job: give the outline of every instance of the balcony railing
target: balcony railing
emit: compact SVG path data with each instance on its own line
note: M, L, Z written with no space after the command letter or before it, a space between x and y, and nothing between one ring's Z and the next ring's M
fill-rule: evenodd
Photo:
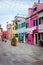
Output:
M32 33L36 28L36 26L35 26L31 28L27 28L27 32L30 33Z

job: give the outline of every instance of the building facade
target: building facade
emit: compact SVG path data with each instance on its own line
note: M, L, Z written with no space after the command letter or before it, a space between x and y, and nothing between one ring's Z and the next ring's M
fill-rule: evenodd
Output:
M27 34L27 38L26 42L29 44L34 45L32 44L39 45L40 44L40 40L43 40L43 4L41 3L34 3L33 7L28 9L28 12L29 16L26 21L27 25L28 23Z
M18 31L19 35L18 33L19 41L20 42L25 43L26 39L25 34L26 36L26 23L24 19L23 21L19 22L18 23Z
M17 27L16 25L15 29L18 30L18 34L15 35L19 37L18 38L19 42L20 42L24 43L25 41L25 37L26 29L26 25L25 18L24 17L16 16Z
M18 35L17 24L13 19L11 29L11 33L12 37L15 36L17 40L18 43L18 37L17 33Z
M7 22L7 29L6 33L6 37L9 41L11 38L11 24L8 24Z

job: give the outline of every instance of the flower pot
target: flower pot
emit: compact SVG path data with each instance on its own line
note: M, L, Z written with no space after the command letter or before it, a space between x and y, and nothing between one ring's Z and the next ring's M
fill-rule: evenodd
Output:
M13 37L11 41L11 45L14 46L18 45L17 44L17 41L15 37Z
M14 42L14 46L17 46L17 44L18 43Z
M17 46L17 42L11 42L12 47L13 46Z

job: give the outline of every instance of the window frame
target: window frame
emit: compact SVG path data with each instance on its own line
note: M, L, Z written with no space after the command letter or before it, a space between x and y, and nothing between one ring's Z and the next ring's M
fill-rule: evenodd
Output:
M38 26L38 19L36 19L36 26Z
M37 11L37 7L35 7L34 9L33 7L33 12Z

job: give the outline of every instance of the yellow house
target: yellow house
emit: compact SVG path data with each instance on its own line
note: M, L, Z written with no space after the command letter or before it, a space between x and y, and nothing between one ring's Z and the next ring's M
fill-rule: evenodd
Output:
M15 30L16 24L13 20L12 22L12 29L11 27L12 33L12 37L15 36L17 40L18 42L18 36L16 36L18 34L18 30L16 28Z

